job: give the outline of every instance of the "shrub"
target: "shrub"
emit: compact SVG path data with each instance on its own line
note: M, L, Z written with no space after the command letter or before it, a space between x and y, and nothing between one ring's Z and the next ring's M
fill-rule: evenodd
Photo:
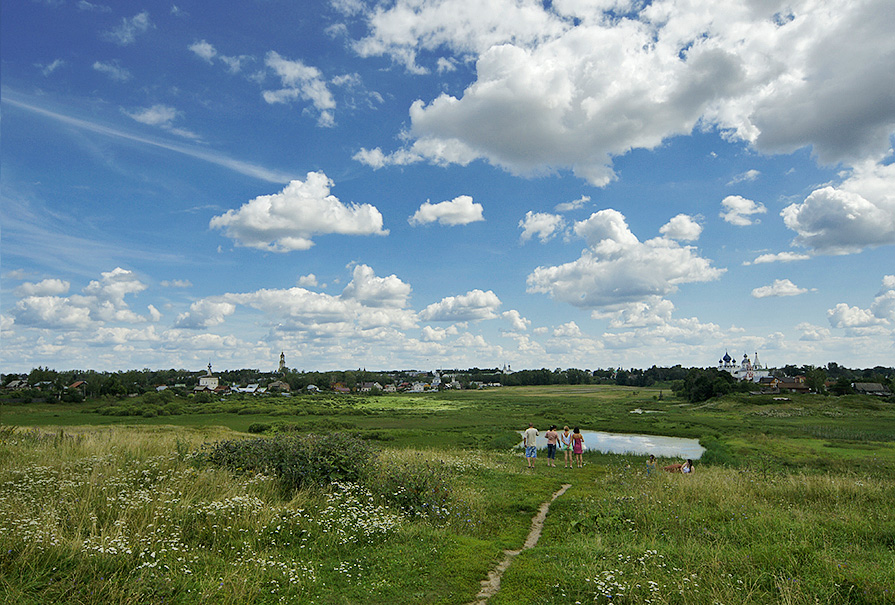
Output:
M336 433L325 435L298 435L278 434L271 438L258 438L242 440L228 440L206 445L197 457L200 460L236 471L254 471L276 476L285 490L290 491L308 485L324 485L337 481L360 482L366 475L375 456L371 448L366 442L343 434Z
M252 423L248 428L248 432L257 434L260 433L265 433L271 429L271 425L266 423Z
M368 480L372 492L388 502L395 505L407 514L424 516L435 519L446 515L445 509L452 492L448 477L448 470L443 463L434 463L423 460L406 463L382 466Z

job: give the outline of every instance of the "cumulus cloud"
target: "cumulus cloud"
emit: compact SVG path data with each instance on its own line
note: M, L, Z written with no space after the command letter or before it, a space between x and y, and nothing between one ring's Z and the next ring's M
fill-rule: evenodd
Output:
M650 296L641 301L633 302L593 311L591 316L596 319L608 319L610 328L616 329L623 328L638 328L671 324L674 308L674 304L670 301L658 296Z
M429 305L419 313L420 320L429 321L443 321L458 322L482 320L495 318L497 309L502 303L494 292L490 290L485 292L477 288L463 295L446 297L439 302Z
M175 328L195 330L202 329L219 325L224 322L226 317L231 315L235 312L236 307L233 303L214 299L204 299L192 303L188 311L179 315L174 325Z
M693 241L698 239L702 231L702 226L691 216L684 214L679 214L671 219L669 222L660 228L660 232L669 239L685 241Z
M519 221L518 225L523 231L520 237L520 241L524 243L531 239L533 236L537 235L542 243L547 242L564 229L565 221L562 216L546 213L536 213L529 210L523 219Z
M211 218L210 227L224 230L226 236L234 240L239 245L274 252L287 252L308 249L313 246L312 236L331 234L356 235L388 235L388 230L382 230L383 219L380 213L374 206L367 204L344 204L329 192L334 183L322 172L310 172L304 181L295 179L278 194L257 196L239 208Z
M319 286L318 281L316 274L311 273L307 275L300 276L298 281L298 285L304 287L315 287Z
M434 204L427 202L423 203L420 207L407 221L412 225L418 225L436 222L443 225L451 226L468 224L474 222L484 221L483 214L483 205L473 202L473 198L467 195L461 195L450 201L445 201Z
M109 31L105 33L105 38L121 46L126 46L134 43L138 34L146 32L152 25L148 11L144 11L131 18L123 18L120 24Z
M17 287L15 291L16 295L20 297L35 296L53 296L67 293L70 287L70 282L59 279L46 279L36 283L26 282Z
M262 94L265 101L270 104L285 103L298 99L309 101L318 112L318 125L326 127L335 125L333 111L337 105L320 70L315 67L306 65L301 60L290 60L283 57L273 50L266 55L265 64L280 78L282 87L277 90L265 90Z
M777 279L771 285L759 287L752 290L751 295L755 298L794 296L802 294L809 290L796 286L793 282L788 279Z
M612 159L635 148L652 149L670 137L690 133L697 124L717 128L763 152L789 152L809 145L822 163L851 162L885 153L895 120L895 93L889 85L895 46L888 24L895 16L889 0L856 3L841 0L820 4L803 0L788 3L784 14L775 3L708 2L676 3L669 0L636 5L604 3L498 0L485 6L476 0L397 0L389 5L367 8L368 35L354 45L360 56L387 55L413 73L425 73L437 65L421 64L421 57L453 57L476 64L476 79L458 96L445 93L431 100L418 100L411 105L408 154L436 163L466 163L479 158L517 174L569 169L593 184L604 185L614 178Z
M208 63L213 63L213 59L217 54L215 47L211 44L204 40L200 40L195 42L188 47L188 49Z
M753 260L755 261L745 261L742 265L762 264L778 262L792 262L811 258L809 255L791 252L782 252L780 253L770 253L760 255Z
M132 311L125 300L126 296L142 292L147 286L139 280L133 272L118 267L111 271L102 273L100 280L93 280L79 293L67 297L59 296L68 292L71 283L57 279L47 279L37 283L25 283L15 290L16 294L22 297L12 309L11 314L17 325L46 329L82 330L108 322L123 322L140 323L148 319Z
M699 256L695 248L681 245L671 239L660 237L642 242L631 232L622 214L612 208L594 213L587 220L575 223L574 233L587 241L588 247L577 260L558 266L536 268L527 278L529 292L548 294L557 299L582 308L598 308L640 301L652 296L661 296L676 291L679 284L717 280L725 270L712 267L710 261Z
M411 286L402 281L395 274L387 277L377 277L372 268L366 265L358 265L354 267L352 279L343 291L341 296L345 299L353 299L369 307L387 307L402 308L406 306L408 298L411 292Z
M884 319L876 317L872 311L855 306L850 306L845 303L839 303L833 308L827 311L828 320L833 328L866 328L886 323Z
M508 321L511 325L513 330L518 331L526 331L531 324L531 321L525 318L516 310L510 310L502 313L502 317Z
M553 333L553 337L564 338L578 338L583 335L578 325L573 321L571 321L554 328Z
M762 214L767 212L766 207L762 204L747 199L740 196L733 195L724 198L721 203L724 210L718 215L727 222L737 226L747 226L760 221L749 218L755 214Z
M850 176L838 187L827 186L813 191L802 203L789 205L781 211L785 226L797 233L793 243L827 254L846 254L858 252L867 247L895 244L895 164L882 164L874 162L866 162L856 167Z
M104 62L96 61L93 65L93 70L103 73L113 80L124 82L130 80L132 76L129 70L120 66L117 62Z

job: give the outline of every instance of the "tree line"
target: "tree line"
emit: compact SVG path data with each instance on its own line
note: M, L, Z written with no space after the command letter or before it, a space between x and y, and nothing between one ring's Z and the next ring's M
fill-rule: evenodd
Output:
M713 368L698 368L681 366L661 367L654 365L646 369L633 368L587 369L528 369L511 372L498 368L479 368L440 370L445 382L456 381L463 388L473 388L479 384L498 384L506 386L562 385L613 385L639 387L666 387L687 398L698 400L734 391L755 389L752 383L737 384L730 374ZM28 387L45 392L54 391L73 400L105 396L120 397L154 391L159 386L190 391L206 372L181 369L137 370L106 372L75 370L59 371L39 366L26 374L6 373L0 377L0 386L6 387L14 381L26 381ZM293 391L303 391L311 384L322 390L329 390L338 385L354 391L359 390L362 383L396 384L433 381L436 373L407 370L369 371L363 369L313 372L288 369L283 373L261 371L257 369L239 369L214 372L223 385L269 384L277 379L287 383ZM813 392L849 393L853 382L878 382L895 392L895 368L880 366L862 369L850 369L832 362L823 367L786 365L771 372L777 378L804 376L806 384ZM67 393L67 387L82 380L82 386L75 392Z

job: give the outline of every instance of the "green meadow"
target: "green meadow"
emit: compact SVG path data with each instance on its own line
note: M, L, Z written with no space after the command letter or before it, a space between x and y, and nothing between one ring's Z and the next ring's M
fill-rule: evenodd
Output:
M521 550L538 507L565 483L572 486L551 504L539 543L514 558L489 604L550 603L895 603L895 404L869 397L793 395L786 400L741 394L692 405L673 397L669 390L593 386L552 386L388 396L314 396L231 399L209 403L153 397L66 404L0 404L0 598L15 603L471 603L505 550ZM514 446L529 421L543 431L552 423L596 430L698 438L707 450L692 476L646 473L644 456L586 453L583 469L547 468L542 452L532 472Z

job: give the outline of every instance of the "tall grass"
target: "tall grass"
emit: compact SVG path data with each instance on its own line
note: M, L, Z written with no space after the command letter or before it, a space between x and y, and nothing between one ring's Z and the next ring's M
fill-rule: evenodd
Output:
M660 474L646 477L640 457L588 454L585 469L527 469L518 455L489 451L382 449L365 476L324 486L314 483L286 492L275 475L204 464L196 455L204 441L234 437L229 432L120 428L38 432L21 430L0 433L0 603L469 603L487 572L502 558L502 548L520 549L538 506L565 481L574 486L552 504L540 543L515 559L491 603L893 603L895 581L895 480L850 473L802 474L773 468L766 472L699 465L694 476Z

